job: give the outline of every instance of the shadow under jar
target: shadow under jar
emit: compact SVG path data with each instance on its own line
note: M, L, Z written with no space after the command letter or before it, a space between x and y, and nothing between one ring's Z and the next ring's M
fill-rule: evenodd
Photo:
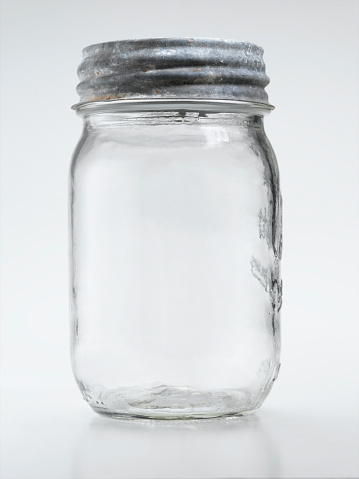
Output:
M74 107L84 121L84 130L72 160L70 198L71 230L71 345L73 370L83 396L96 412L114 417L135 417L169 419L208 418L249 414L262 404L278 374L280 347L279 314L281 303L280 261L281 255L281 203L277 162L263 127L263 116L273 108L267 102L263 84L267 84L261 48L245 42L205 39L148 39L105 43L85 48L83 64L79 67L81 103ZM213 71L210 83L198 75L204 67ZM249 73L234 75L245 59ZM224 84L224 67L231 71L232 83ZM152 61L152 70L143 67ZM160 74L147 77L150 71Z

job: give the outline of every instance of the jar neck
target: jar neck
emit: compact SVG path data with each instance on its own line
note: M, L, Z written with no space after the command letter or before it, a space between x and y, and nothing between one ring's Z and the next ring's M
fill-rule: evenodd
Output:
M190 100L131 100L127 101L116 101L90 102L74 106L78 114L85 119L86 125L90 128L112 127L138 125L159 125L192 124L229 126L262 124L262 117L270 112L272 108L262 104L246 102Z

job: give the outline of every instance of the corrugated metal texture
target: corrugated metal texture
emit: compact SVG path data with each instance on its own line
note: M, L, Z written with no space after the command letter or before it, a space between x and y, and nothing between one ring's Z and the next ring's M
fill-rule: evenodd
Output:
M127 40L97 44L86 47L83 51L83 60L78 69L80 81L77 90L80 96L80 102L135 99L207 99L247 101L268 104L268 97L264 89L270 81L266 74L262 48L247 42L206 38L160 38L150 39Z

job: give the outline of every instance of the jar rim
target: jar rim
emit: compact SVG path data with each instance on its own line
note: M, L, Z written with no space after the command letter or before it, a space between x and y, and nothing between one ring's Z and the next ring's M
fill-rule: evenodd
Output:
M106 111L135 112L157 110L161 111L188 110L211 112L251 112L258 111L262 114L267 114L276 108L273 105L265 103L234 100L211 99L189 99L185 98L181 99L176 98L172 99L154 99L142 98L140 99L132 99L128 100L120 99L114 99L82 102L74 104L71 108L79 114L90 111Z

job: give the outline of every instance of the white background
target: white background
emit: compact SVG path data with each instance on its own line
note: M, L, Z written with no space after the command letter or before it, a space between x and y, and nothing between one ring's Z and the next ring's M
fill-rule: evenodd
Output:
M359 416L358 325L359 263L358 256L359 202L358 139L359 125L358 2L346 0L179 0L2 0L1 21L2 299L1 371L2 387L1 479L57 479L267 477L358 477ZM266 129L278 157L284 203L284 252L283 259L284 303L282 310L282 370L271 394L257 415L234 422L211 422L204 424L126 424L97 417L82 399L71 373L68 342L67 187L69 159L81 132L81 121L69 107L76 102L76 69L81 60L81 49L89 44L120 39L164 36L213 37L251 41L264 47L264 57L271 83L266 89L276 109L265 121Z

